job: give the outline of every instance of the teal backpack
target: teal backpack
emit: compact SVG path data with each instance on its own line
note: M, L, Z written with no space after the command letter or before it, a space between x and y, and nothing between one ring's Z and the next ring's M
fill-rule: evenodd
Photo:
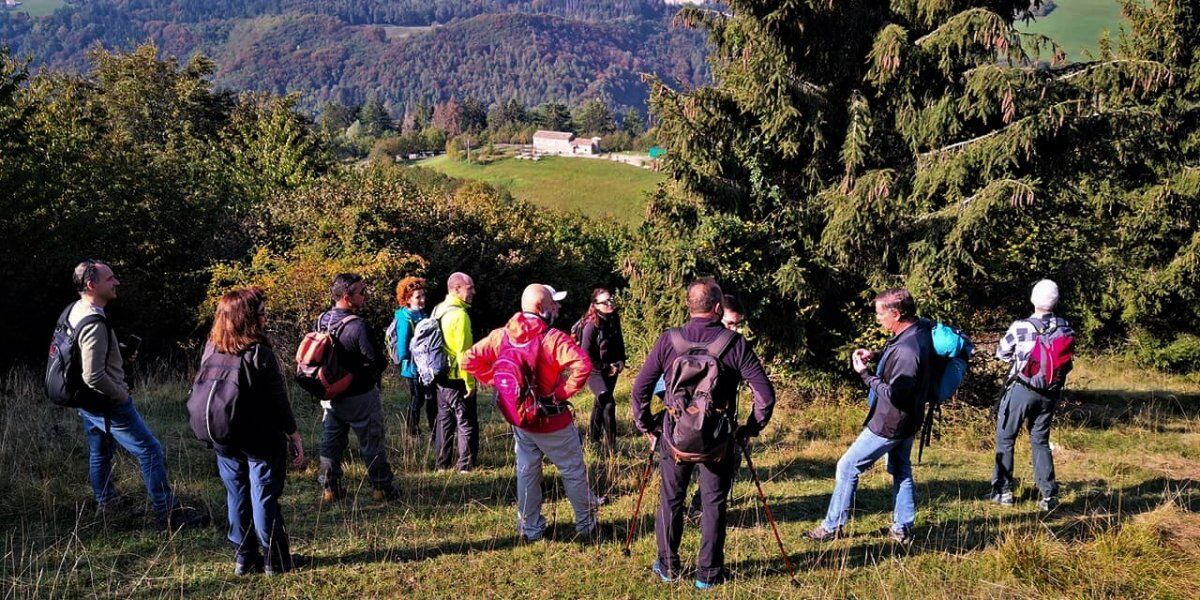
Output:
M960 386L968 369L969 360L974 348L969 338L961 330L937 321L931 332L935 356L934 365L938 370L935 374L935 399L929 403L920 434L920 441L918 449L918 465L921 461L924 447L930 444L935 420L940 412L941 404L952 397Z

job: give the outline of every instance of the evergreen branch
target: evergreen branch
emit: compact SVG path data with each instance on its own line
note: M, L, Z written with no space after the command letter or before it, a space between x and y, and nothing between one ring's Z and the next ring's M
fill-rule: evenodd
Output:
M914 44L918 46L922 46L928 41L935 38L948 31L954 31L959 29L962 25L962 21L968 21L973 17L980 16L986 19L1000 19L1000 17L991 11L983 8L973 8L962 12L943 23L942 25L917 39Z
M1081 75L1087 74L1097 69L1108 66L1121 65L1127 65L1146 66L1170 73L1169 68L1161 62L1141 59L1115 59L1101 62L1097 61L1083 64L1083 68L1074 69L1070 72L1054 77L1058 81L1063 81L1074 78Z
M1041 113L1037 113L1025 116L1005 126L982 135L921 153L918 158L923 159L935 155L954 151L993 137L1003 133L1010 129L1026 124L1036 118L1047 116L1051 116L1060 109L1071 105L1082 106L1085 100L1069 100L1051 106ZM1151 111L1141 107L1128 107L1113 109L1097 109L1089 113L1076 115L1081 119L1091 118L1104 115L1127 114L1142 112L1146 113ZM1066 115L1060 113L1059 118L1064 119Z

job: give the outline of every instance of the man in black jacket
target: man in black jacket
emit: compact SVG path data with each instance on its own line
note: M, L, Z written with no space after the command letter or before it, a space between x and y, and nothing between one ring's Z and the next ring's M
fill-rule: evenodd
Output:
M661 486L660 504L655 526L658 554L652 570L665 582L674 582L680 577L681 567L678 552L683 526L683 511L687 485L695 468L699 466L699 484L703 507L696 587L706 589L725 580L724 559L727 499L736 471L737 462L732 455L740 449L737 443L729 443L721 459L701 463L677 462L664 439L672 430L671 420L660 424L650 410L650 401L657 381L678 356L670 330L662 334L646 359L633 386L631 402L634 422L639 431L656 441L660 456ZM754 395L754 405L744 424L733 435L740 442L758 434L771 418L775 402L775 390L758 358L740 334L728 331L721 323L723 292L712 278L704 278L689 285L687 303L691 319L677 332L689 343L710 343L727 334L733 338L719 358L721 375L712 393L714 404L727 406L729 414L736 418L737 389L742 379L747 382Z
M916 317L915 300L906 289L892 289L879 294L874 301L877 321L887 331L893 334L880 354L860 348L853 353L853 366L869 389L868 400L870 407L864 430L838 462L835 487L826 516L822 524L806 534L811 539L822 541L836 539L848 520L859 477L881 457L887 455L887 470L893 475L894 511L890 537L901 544L911 542L915 508L914 484L910 456L914 438L921 426L924 407L935 390L932 365L934 355L930 322ZM866 364L876 357L880 361L874 374Z
M379 385L381 375L386 367L386 358L377 345L375 333L368 323L356 314L366 301L367 286L361 275L345 273L336 276L330 289L334 307L320 316L316 324L317 331L331 331L336 335L339 361L352 375L352 382L344 395L332 401L321 401L324 411L318 479L323 487L323 499L329 503L345 496L345 490L341 484L343 455L348 444L349 430L353 429L360 443L360 451L367 468L375 499L381 501L397 499L398 493L393 484L393 474L386 456L385 422Z

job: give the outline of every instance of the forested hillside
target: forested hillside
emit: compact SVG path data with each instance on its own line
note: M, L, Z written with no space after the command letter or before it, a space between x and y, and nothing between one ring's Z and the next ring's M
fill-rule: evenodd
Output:
M487 102L518 98L531 105L554 99L574 104L601 95L615 104L643 108L647 92L638 75L648 71L676 84L699 85L707 80L703 38L696 32L670 26L675 9L657 0L467 0L451 2L267 0L201 2L194 0L84 0L70 3L48 17L32 18L22 12L0 11L0 36L16 56L29 56L35 66L85 68L87 51L98 43L112 49L125 49L152 39L164 53L184 57L200 51L217 59L216 85L242 90L301 93L301 103L313 108L326 101L358 104L375 92L389 107L475 96Z

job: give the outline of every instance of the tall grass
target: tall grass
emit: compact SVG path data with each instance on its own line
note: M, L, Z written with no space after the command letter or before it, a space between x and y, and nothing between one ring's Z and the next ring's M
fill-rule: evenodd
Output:
M407 398L398 382L386 381L390 456L404 498L389 505L372 501L365 470L353 451L346 461L350 498L334 505L320 503L315 474L320 410L303 394L292 394L310 459L308 468L291 472L283 504L296 551L313 557L313 565L280 578L234 578L230 549L223 540L224 496L211 452L192 438L182 415L187 380L161 373L137 388L135 402L166 448L168 467L176 492L212 513L218 527L167 534L148 529L144 493L136 463L124 455L115 466L118 488L136 504L132 514L106 520L96 517L86 476L86 448L76 415L43 402L36 372L9 373L0 385L0 463L8 467L0 492L0 597L159 597L166 596L279 597L668 597L692 595L691 587L658 585L647 573L655 554L652 526L659 485L650 482L630 559L620 553L636 494L646 444L628 428L628 381L617 389L622 435L615 458L588 452L589 476L611 502L600 510L601 531L595 540L575 540L572 515L553 467L546 465L546 516L551 525L547 541L522 544L514 520L515 488L511 434L486 400L481 400L481 470L466 476L435 472L428 441L406 436L401 416ZM1053 435L1064 506L1045 516L1033 506L1026 446L1019 446L1020 504L1008 509L983 501L990 476L992 431L987 408L948 409L941 435L916 469L918 499L917 541L909 548L895 546L882 535L890 520L890 479L880 466L865 475L847 538L824 546L804 540L801 534L819 522L831 492L834 463L860 428L864 409L856 393L833 399L789 392L781 400L775 420L754 447L756 464L802 585L790 587L748 473L739 474L730 508L726 560L738 577L716 593L735 597L1008 598L1191 597L1200 584L1200 524L1197 520L1196 458L1200 458L1200 425L1193 405L1141 409L1121 418L1098 420L1087 413L1118 400L1076 400ZM689 526L682 547L685 564L694 559L700 536ZM577 397L577 421L585 425L591 399Z

